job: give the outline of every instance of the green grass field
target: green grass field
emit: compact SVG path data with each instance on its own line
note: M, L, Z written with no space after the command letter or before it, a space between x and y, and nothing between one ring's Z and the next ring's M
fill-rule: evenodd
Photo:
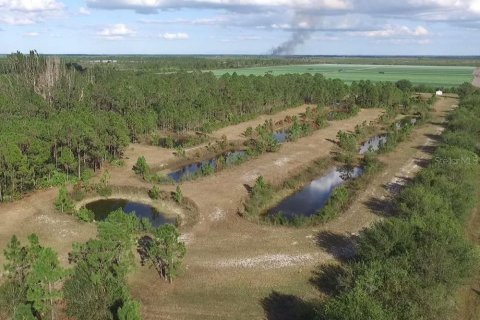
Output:
M447 87L456 86L465 82L472 82L474 67L448 66L424 66L378 65L330 64L313 64L311 65L294 65L232 69L211 70L215 75L220 76L226 73L231 73L235 72L240 75L259 75L270 74L277 75L293 73L320 73L329 78L338 78L348 83L361 80L370 80L375 82L384 81L397 81L403 79L407 79L416 84L422 84L434 86Z

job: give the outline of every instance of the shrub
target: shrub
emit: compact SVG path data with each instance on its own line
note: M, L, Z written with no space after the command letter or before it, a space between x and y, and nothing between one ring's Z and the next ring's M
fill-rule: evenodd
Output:
M259 176L256 181L251 191L251 196L249 202L245 205L246 213L252 216L257 215L261 212L265 205L270 200L273 195L274 191L273 187L268 183L264 180L263 176Z
M346 151L353 152L357 151L356 150L357 144L356 136L354 134L350 134L342 131L337 132L337 138L339 141L338 143L340 147L341 148Z
M248 126L246 130L245 130L243 135L248 138L251 138L253 134L253 129L250 125L249 128Z
M200 169L201 175L203 176L207 176L213 174L214 174L215 170L214 166L208 163L207 164L203 164Z
M94 221L95 217L94 212L85 208L81 208L77 211L76 215L79 220L86 222L90 222Z
M54 204L57 210L63 213L72 213L74 208L73 202L69 195L67 190L65 186L62 186L59 190L59 192Z
M132 168L135 173L144 177L150 173L150 168L145 159L144 156L142 156L138 158L136 163Z
M173 194L173 198L177 203L181 204L183 201L183 194L179 185L177 185L176 190Z
M153 186L148 192L148 194L150 198L155 200L159 199L160 193L160 191L158 187L157 186Z

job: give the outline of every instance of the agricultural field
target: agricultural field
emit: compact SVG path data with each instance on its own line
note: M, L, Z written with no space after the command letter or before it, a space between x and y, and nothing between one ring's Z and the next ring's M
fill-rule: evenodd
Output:
M413 84L420 85L422 84L431 86L448 87L456 86L466 82L471 82L473 78L474 67L456 66L451 66L385 65L347 64L311 64L309 65L293 65L277 66L231 69L227 69L211 70L215 75L220 76L226 73L231 73L235 72L240 75L262 75L269 74L276 75L296 73L308 73L313 74L320 73L329 78L337 78L349 83L354 81L367 80L376 82L385 81L397 81L403 79L409 79Z

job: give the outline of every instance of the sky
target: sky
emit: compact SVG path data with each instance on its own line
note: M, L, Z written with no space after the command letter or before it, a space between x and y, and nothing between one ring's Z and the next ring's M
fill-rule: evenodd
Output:
M0 54L35 49L40 53L75 54L272 54L351 55L480 55L480 0L235 0L0 0Z

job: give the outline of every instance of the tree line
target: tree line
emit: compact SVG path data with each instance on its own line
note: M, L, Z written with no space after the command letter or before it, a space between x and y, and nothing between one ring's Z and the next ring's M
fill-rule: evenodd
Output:
M44 57L33 51L26 55L20 53L10 54L0 66L0 181L0 201L10 199L32 189L87 177L107 160L119 158L129 142L137 141L141 136L150 135L159 130L178 132L199 131L209 132L217 128L247 120L261 114L274 112L305 103L311 103L342 110L345 106L376 107L387 107L408 104L412 87L390 83L373 83L369 81L361 81L348 86L339 80L325 79L322 75L296 74L277 76L240 76L235 74L216 77L211 73L195 72L182 72L170 74L151 74L129 71L120 71L107 64L96 64L87 68L53 57Z

